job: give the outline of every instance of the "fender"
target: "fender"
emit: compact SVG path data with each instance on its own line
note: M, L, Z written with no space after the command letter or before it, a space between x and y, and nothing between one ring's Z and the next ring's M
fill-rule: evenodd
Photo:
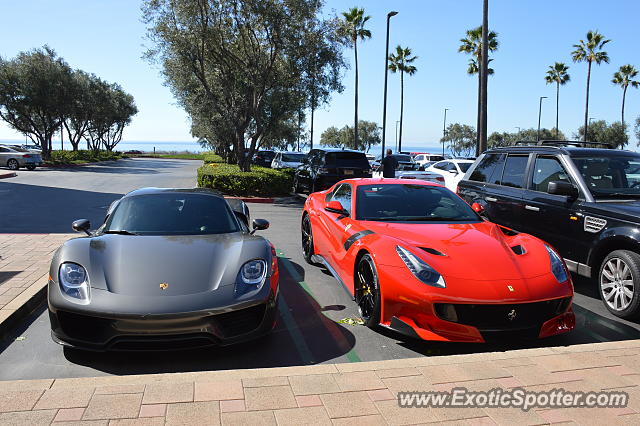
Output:
M640 234L628 227L612 227L604 230L599 234L594 242L587 259L587 264L592 268L598 268L600 260L606 256L610 252L619 249L631 250L640 253Z

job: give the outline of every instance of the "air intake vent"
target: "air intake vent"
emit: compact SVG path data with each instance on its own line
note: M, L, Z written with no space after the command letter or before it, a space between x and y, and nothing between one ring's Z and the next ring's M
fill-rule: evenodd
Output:
M592 233L596 233L602 230L606 226L607 222L605 219L598 218L589 216L586 216L584 222L584 231Z
M526 251L523 246L519 245L515 245L517 246L512 246L511 248L514 253L518 255L522 255L526 253Z
M421 247L421 249L431 254L439 256L446 256L445 254L434 249L433 248Z
M513 236L518 235L518 232L508 228L502 226L498 226L501 231L506 235L509 236Z

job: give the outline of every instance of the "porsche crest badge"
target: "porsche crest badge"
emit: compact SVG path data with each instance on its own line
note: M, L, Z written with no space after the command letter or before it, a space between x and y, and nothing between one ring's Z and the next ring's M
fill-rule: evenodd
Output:
M160 282L159 286L161 290L166 290L169 286L169 284L165 282L161 283Z

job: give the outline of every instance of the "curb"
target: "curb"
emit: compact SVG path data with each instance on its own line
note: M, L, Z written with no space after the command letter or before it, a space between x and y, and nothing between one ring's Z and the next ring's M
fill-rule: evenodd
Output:
M0 179L10 178L12 177L16 177L17 175L18 174L14 172L11 172L7 173L1 173L0 175Z
M0 341L4 340L8 337L12 335L22 322L26 318L39 308L46 299L48 279L48 274L33 284L21 294L4 307L0 313Z

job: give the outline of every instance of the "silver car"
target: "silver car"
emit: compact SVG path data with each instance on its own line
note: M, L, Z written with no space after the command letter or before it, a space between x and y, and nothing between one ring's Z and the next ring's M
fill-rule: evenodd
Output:
M12 170L17 170L21 167L25 167L29 170L33 170L38 166L42 165L42 158L40 154L24 148L16 147L12 147L4 145L0 145L0 167L6 167Z

